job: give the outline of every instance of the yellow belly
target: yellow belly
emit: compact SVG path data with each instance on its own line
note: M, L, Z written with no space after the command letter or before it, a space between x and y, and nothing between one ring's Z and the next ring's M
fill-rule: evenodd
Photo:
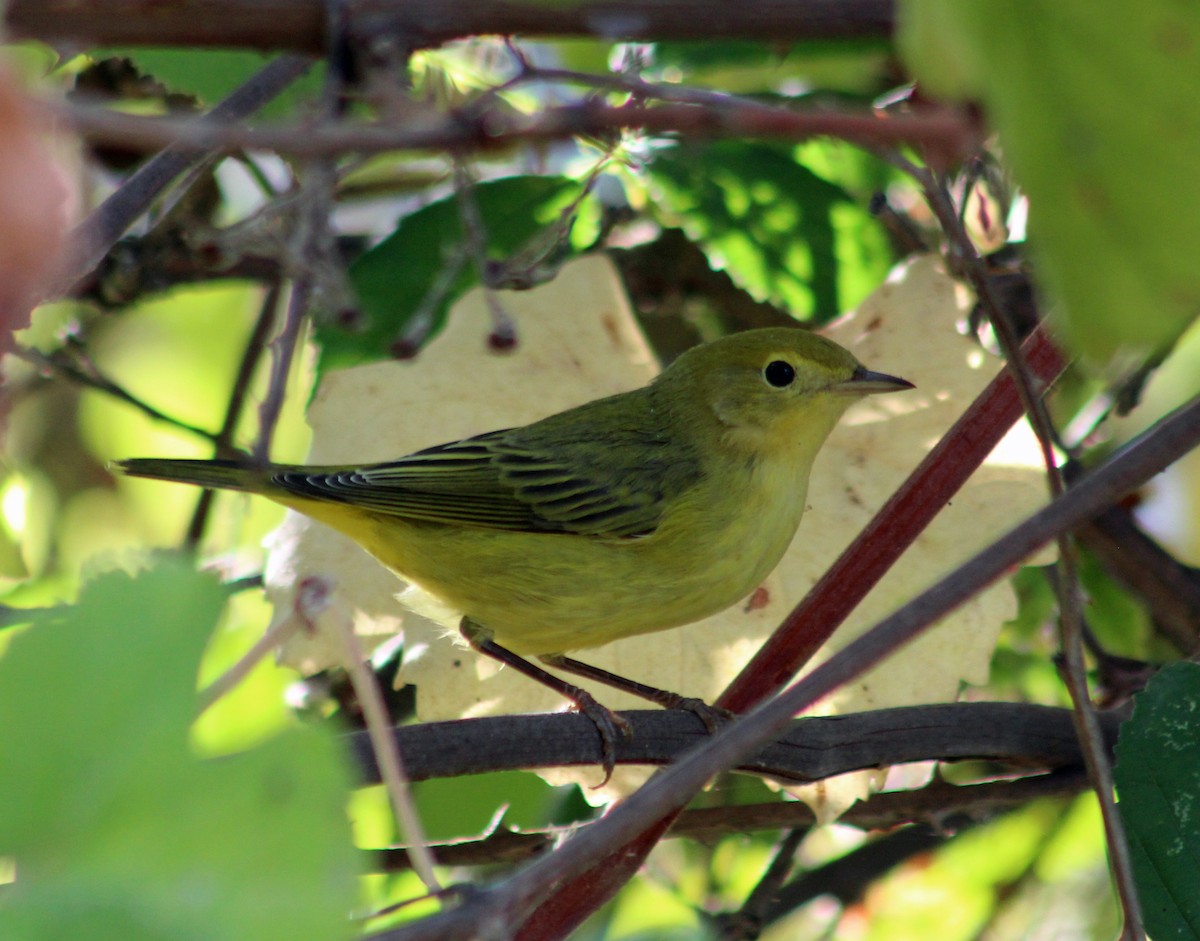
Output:
M406 521L395 517L371 516L339 504L294 503L295 508L350 535L389 568L491 631L497 642L520 654L551 654L598 646L620 638L680 626L716 613L751 593L772 570L790 542L803 510L806 480L791 478L783 495L751 484L736 498L699 492L668 515L652 535L617 540L569 534L529 533Z

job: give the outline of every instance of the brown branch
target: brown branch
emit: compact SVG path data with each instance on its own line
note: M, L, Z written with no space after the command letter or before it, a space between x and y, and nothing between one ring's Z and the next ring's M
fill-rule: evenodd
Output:
M941 829L928 826L909 826L877 837L839 857L804 874L786 884L760 915L759 930L779 920L819 896L833 897L845 908L858 902L871 884L899 865L921 854L932 851L949 840L952 836ZM757 932L749 937L759 937Z
M965 821L983 822L1038 798L1074 796L1090 786L1081 767L1014 779L956 786L939 779L920 789L878 793L851 806L837 822L867 830L880 830L913 823L923 823L943 829L959 829ZM728 836L763 831L814 827L817 818L807 804L795 801L771 802L683 810L665 836L713 842ZM523 831L497 829L481 837L465 839L430 847L438 865L467 866L521 863L547 852L563 837L564 827L545 830ZM401 847L368 851L366 867L369 872L392 872L410 869L407 854Z
M872 111L837 111L786 108L731 98L725 106L680 103L646 106L631 104L613 107L595 99L531 114L501 113L433 115L402 124L318 123L307 126L245 126L174 117L149 117L72 103L58 105L61 117L92 143L119 144L128 149L156 150L168 146L221 150L265 149L297 156L322 156L402 150L449 150L459 152L503 148L515 144L553 141L580 135L601 137L632 128L650 134L676 134L700 138L735 136L796 141L818 136L830 136L874 147L918 145L950 155L971 153L982 132L975 118L963 109L949 106L933 107L919 114L884 116Z
M224 458L233 447L234 435L247 401L252 381L264 352L278 313L277 309L282 288L277 278L268 285L261 302L258 318L245 347L230 393L222 425L213 440L215 458ZM210 489L202 489L184 539L184 548L195 551L202 540L216 492Z
M279 331L268 345L271 355L267 389L259 408L259 429L252 451L253 462L264 465L268 462L275 427L280 415L303 325L311 313L310 308L320 301L321 288L320 274L327 270L334 244L331 223L336 182L336 164L327 156L319 156L305 162L297 176L299 203L288 240L284 269L291 282L288 300ZM342 35L330 35L329 42L330 61L325 71L318 111L321 120L335 120L343 111L343 73L334 63L334 52L341 47ZM328 26L337 31L343 27L344 5L332 3L325 5Z
M69 381L104 394L131 407L151 419L211 441L215 439L215 435L206 429L165 413L137 397L99 371L98 367L84 356L80 347L68 346L48 354L29 348L19 346L13 351L13 355L41 371L55 373Z
M806 833L805 829L795 828L786 833L775 849L773 857L766 870L737 911L720 913L713 919L717 926L717 936L724 941L751 941L758 938L766 921L766 913L790 874L796 862L795 858Z
M1059 768L1080 766L1082 761L1068 709L1012 703L957 703L888 709L834 717L813 717L795 720L785 734L736 765L740 771L796 782L811 782L851 771L926 760L988 760L1022 767ZM507 716L420 724L396 728L395 735L413 780L542 767L595 765L600 760L600 746L590 721L582 715L564 714ZM646 710L623 713L634 728L634 736L616 742L618 764L666 766L710 737L703 724L687 710ZM365 731L346 736L365 784L378 783L380 777ZM1114 712L1105 715L1106 734L1113 744L1121 714Z
M964 819L985 820L1036 799L1077 794L1089 786L1082 766L1013 779L966 785L954 785L939 779L920 789L882 792L854 804L838 818L839 822L867 830L886 829L907 823L923 823L951 829ZM806 804L788 801L763 804L691 809L682 812L667 834L710 842L736 833L814 825L817 818Z
M1195 654L1200 637L1200 570L1181 563L1140 528L1127 508L1115 505L1078 530L1077 538L1096 557L1107 573L1144 602L1158 630L1185 655Z
M346 11L346 38L364 49L381 42L413 50L475 35L514 34L550 37L594 37L609 41L713 40L758 40L774 44L813 39L888 39L894 23L892 0L762 0L750 5L714 0L590 0L576 3L534 3L517 0L356 0ZM328 45L322 0L172 0L167 10L153 0L110 0L83 4L75 0L9 0L5 17L10 33L23 38L102 45L205 46L322 53Z
M1125 921L1122 937L1135 939L1143 935L1141 914L1128 844L1116 805L1111 764L1105 751L1088 683L1083 641L1084 625L1078 574L1077 553L1071 532L1060 533L1057 537L1060 577L1053 581L1058 602L1061 661L1060 672L1072 701L1080 736L1099 803L1109 850L1109 856ZM910 172L921 185L930 208L937 217L963 273L971 283L1003 351L1025 413L1041 447L1051 498L1060 497L1065 485L1053 451L1060 440L1042 396L1020 349L1017 329L991 277L970 238L943 182L929 169L911 167Z

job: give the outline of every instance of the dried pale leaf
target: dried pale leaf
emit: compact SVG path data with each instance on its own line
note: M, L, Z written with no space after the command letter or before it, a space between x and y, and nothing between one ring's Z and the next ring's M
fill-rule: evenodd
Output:
M872 367L902 375L918 384L917 392L865 401L848 415L818 459L810 487L808 513L783 563L750 599L718 615L684 628L628 639L585 653L587 662L644 682L711 701L999 369L999 363L957 330L971 303L968 294L931 258L902 266L858 311L834 324L828 333ZM574 263L549 285L505 301L518 321L522 343L510 357L484 351L488 314L478 291L454 309L447 330L416 363L381 364L329 375L312 409L313 462L384 459L454 437L527 422L579 402L645 383L654 369L608 261L592 258ZM1036 453L1025 430L1007 440L834 638L833 650L948 571L1046 498L1036 469ZM1012 592L1001 585L965 606L923 639L821 707L827 712L954 699L962 682L983 682L1000 625L1016 611ZM524 678L446 640L448 617L438 624L405 614L405 679L418 685L418 716L423 720L562 709L561 698ZM401 584L354 546L340 541L322 558L309 549L310 540L342 539L308 522L287 572L293 585L313 564L339 587L340 605L362 607L373 625L389 613L389 596ZM819 808L830 814L868 790L864 778L824 783ZM627 771L590 799L603 800L634 785L639 773ZM644 707L644 703L603 687L594 690L612 708ZM279 618L292 616L286 591L277 601ZM579 780L578 772L555 772L549 778Z

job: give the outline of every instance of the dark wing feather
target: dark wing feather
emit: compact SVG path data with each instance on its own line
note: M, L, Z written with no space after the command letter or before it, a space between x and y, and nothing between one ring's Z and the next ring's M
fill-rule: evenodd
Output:
M661 520L663 504L696 484L701 473L699 458L691 449L652 427L627 400L616 410L610 398L523 428L504 430L429 448L394 462L314 473L315 469L281 469L272 482L298 495L353 504L377 513L437 523L456 523L511 531L552 532L626 538L651 533Z

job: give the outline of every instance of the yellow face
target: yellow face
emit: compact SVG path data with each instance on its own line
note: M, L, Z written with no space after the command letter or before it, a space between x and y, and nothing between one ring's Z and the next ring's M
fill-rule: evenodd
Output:
M728 431L780 432L789 437L807 433L823 437L844 409L856 398L846 386L862 367L850 353L831 341L801 329L780 328L748 331L690 351L670 366L659 381L666 386L677 386L677 393L713 415Z

